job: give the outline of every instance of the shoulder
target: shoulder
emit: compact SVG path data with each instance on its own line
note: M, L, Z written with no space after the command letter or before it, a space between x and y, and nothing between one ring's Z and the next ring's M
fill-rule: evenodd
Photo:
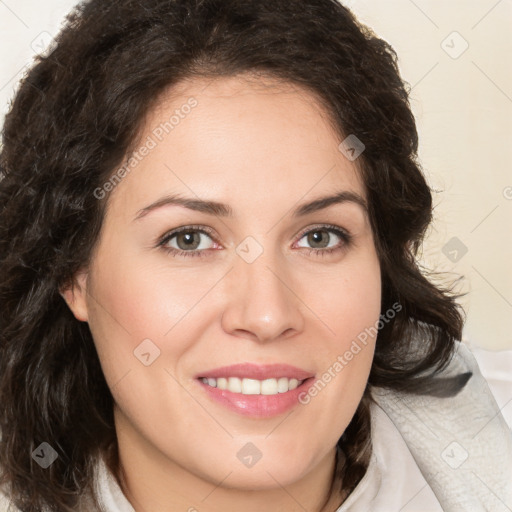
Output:
M483 507L487 510L500 510L503 504L512 505L512 434L470 348L461 342L457 342L454 354L449 363L443 370L432 377L432 387L421 393L404 391L400 392L382 388L372 388L372 394L376 402L388 416L400 433L420 469L445 510L479 510ZM458 392L443 395L443 386L455 382L460 383Z
M489 387L508 425L512 430L512 348L503 350L488 350L475 345L469 345L471 351L478 363L479 368Z

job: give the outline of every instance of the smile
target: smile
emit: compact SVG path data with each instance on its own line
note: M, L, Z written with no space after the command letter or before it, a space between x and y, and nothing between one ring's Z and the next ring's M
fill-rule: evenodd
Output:
M303 383L303 380L300 381L295 378L291 378L284 377L261 380L246 378L241 379L237 377L233 377L207 378L205 377L201 379L203 383L211 387L223 390L227 390L233 393L240 393L246 395L276 395L279 393L285 393L295 389Z
M307 391L315 380L314 373L288 364L279 364L261 365L250 363L242 363L208 370L196 375L196 381L201 387L203 391L212 402L220 405L223 409L243 415L255 418L268 418L280 415L299 405L299 395Z

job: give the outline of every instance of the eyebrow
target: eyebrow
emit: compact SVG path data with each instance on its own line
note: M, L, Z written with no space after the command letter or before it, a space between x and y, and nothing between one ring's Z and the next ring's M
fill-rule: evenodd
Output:
M221 217L234 217L234 213L232 209L229 205L214 201L184 197L176 194L166 196L139 210L134 219L138 220L142 218L152 211L163 207L177 205L195 211ZM321 197L310 202L302 204L293 210L292 215L295 218L304 216L327 208L335 204L354 203L360 206L367 215L368 209L366 201L357 193L350 191L341 191L332 195Z

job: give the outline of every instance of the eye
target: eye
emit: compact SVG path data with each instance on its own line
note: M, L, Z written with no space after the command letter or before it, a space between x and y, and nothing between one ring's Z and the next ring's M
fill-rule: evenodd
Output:
M350 244L352 237L348 232L336 226L318 226L303 233L300 239L301 240L306 237L306 242L314 247L310 248L306 247L308 254L315 253L321 256L342 250ZM337 238L339 242L335 242ZM332 235L332 234L334 234L334 240Z
M205 237L212 239L211 234L203 228L201 228L194 226L185 226L185 227L177 229L165 235L157 245L170 253L174 255L188 256L201 256L203 251L213 247L209 247L207 242L203 242Z

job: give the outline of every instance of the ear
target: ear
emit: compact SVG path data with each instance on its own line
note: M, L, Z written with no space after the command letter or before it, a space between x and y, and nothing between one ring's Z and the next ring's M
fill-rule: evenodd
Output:
M86 299L87 293L87 278L88 274L87 271L79 271L73 278L72 282L58 290L77 320L87 322L88 318L87 303Z

